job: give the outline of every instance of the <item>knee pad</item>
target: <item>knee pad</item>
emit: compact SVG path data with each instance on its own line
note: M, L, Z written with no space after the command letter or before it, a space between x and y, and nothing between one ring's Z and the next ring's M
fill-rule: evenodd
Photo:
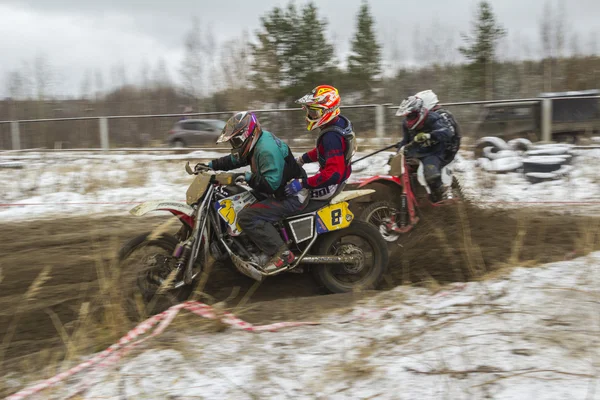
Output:
M429 164L431 165L426 165L424 171L425 178L427 182L435 181L441 178L441 174L439 170L436 166Z

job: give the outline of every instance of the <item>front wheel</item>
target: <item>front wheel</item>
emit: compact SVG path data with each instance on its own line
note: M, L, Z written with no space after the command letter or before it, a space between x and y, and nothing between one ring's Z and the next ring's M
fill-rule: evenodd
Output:
M332 293L343 293L361 290L375 289L380 282L387 268L388 260L388 254L386 244L373 226L361 221L355 220L348 228L328 233L322 236L318 248L318 255L343 255L356 256L359 262L351 264L316 265L312 270L317 281Z
M385 241L389 243L395 242L400 238L400 233L396 232L389 228L393 221L397 221L399 211L392 203L381 201L372 204L363 211L360 216L359 219L370 224L375 227L378 232Z
M163 234L155 238L150 238L150 233L144 233L132 239L123 245L118 254L119 267L119 277L118 282L122 305L129 318L145 317L162 311L171 306L187 299L191 292L191 285L184 285L174 288L176 282L181 280L182 271L178 270L177 261L172 255L179 241L173 235Z

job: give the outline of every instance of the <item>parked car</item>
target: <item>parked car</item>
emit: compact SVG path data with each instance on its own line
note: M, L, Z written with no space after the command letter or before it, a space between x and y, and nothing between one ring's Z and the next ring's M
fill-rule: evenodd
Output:
M167 140L167 145L174 147L183 147L208 146L215 145L217 139L226 123L224 121L213 119L185 119L177 122L169 132Z

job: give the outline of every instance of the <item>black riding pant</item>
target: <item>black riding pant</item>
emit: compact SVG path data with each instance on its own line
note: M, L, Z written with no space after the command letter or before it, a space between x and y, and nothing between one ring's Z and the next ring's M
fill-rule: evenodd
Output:
M277 222L304 209L308 203L308 195L303 202L300 202L297 196L287 197L280 201L272 198L268 198L242 210L239 214L238 222L241 228L249 237L263 252L269 256L273 256L284 244L280 234L272 224Z

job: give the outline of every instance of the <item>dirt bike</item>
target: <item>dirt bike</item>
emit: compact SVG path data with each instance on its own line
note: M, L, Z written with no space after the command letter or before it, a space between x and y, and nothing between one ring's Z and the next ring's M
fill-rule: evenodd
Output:
M416 143L411 142L400 149L397 155L390 158L390 175L376 176L361 180L355 185L358 189L365 188L376 188L380 193L373 198L357 199L358 203L368 201L372 203L361 212L359 219L368 222L376 227L385 241L390 242L395 242L404 234L411 232L418 225L420 218L420 209L427 206L436 207L452 204L462 197L460 187L452 172L452 162L441 169L442 186L446 197L443 201L432 202L432 192L425 178L423 164L419 159L406 157L406 151ZM384 198L388 200L379 200Z
M310 201L305 209L276 224L283 240L296 255L296 260L286 270L268 273L261 267L267 259L248 237L253 232L243 232L237 221L239 212L244 208L258 201L257 196L240 178L241 174L229 173L217 173L200 164L193 169L186 163L186 172L196 176L186 192L186 202L174 201L150 201L136 206L129 212L138 217L153 211L166 211L178 217L182 225L176 235L144 233L126 243L118 253L122 266L127 259L143 266L136 271L134 280L142 294L143 300L148 304L155 296L168 294L172 302L184 301L189 295L192 285L198 280L210 257L214 260L230 260L237 271L257 281L285 271L294 271L301 265L308 265L317 281L331 292L337 293L376 288L387 268L388 256L386 245L374 227L363 221L355 220L348 206L348 200L372 193L373 190L342 191L327 201ZM145 257L136 256L136 251L150 250Z

